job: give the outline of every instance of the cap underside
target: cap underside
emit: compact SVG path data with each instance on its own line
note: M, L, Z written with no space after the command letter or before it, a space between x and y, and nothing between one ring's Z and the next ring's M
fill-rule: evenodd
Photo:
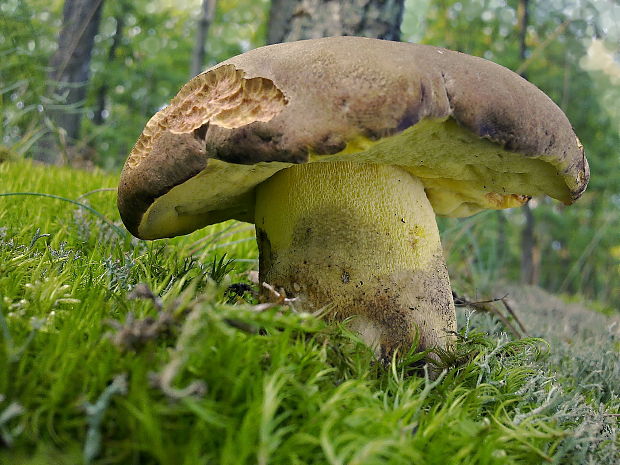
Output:
M456 217L468 216L485 209L502 209L523 205L532 196L545 194L566 203L572 202L570 190L561 174L564 167L552 165L553 157L531 157L507 151L487 139L482 139L461 127L451 117L444 120L423 120L399 134L375 141L362 137L349 141L345 149L332 155L311 154L309 162L351 161L361 163L384 164L400 166L421 180L431 204L437 214ZM215 159L209 159L206 168L197 175L155 200L144 214L138 229L140 237L150 239L178 235L231 218L254 222L254 191L256 186L275 173L292 165L284 162L263 162L251 165L229 163Z
M346 161L365 164L398 165L421 180L434 211L439 215L464 217L485 209L502 209L523 205L531 195L548 195L569 205L578 198L586 187L590 172L582 148L563 112L540 90L505 68L482 59L434 47L349 37L304 41L263 47L231 59L193 78L165 108L150 120L125 164L119 185L118 206L127 228L138 237L152 239L188 233L204 226L232 218L254 222L255 187L274 174L295 164Z

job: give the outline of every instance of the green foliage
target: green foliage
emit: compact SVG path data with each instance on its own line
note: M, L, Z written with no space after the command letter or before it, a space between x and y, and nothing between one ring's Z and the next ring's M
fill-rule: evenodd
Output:
M537 253L540 258L540 285L557 292L579 293L590 298L610 303L620 309L620 237L617 233L620 229L620 178L614 174L620 171L620 123L616 109L620 107L616 84L602 72L588 72L582 66L592 37L596 35L605 37L609 46L617 45L620 34L618 24L610 20L620 14L620 6L604 0L572 2L557 0L546 2L530 2L530 18L526 40L528 51L526 61L521 63L519 56L517 0L479 0L468 2L450 0L439 2L420 2L422 10L404 26L418 25L423 31L406 31L402 39L424 37L423 42L446 47L487 58L515 70L527 72L527 78L551 97L567 115L586 150L591 170L591 182L585 195L575 204L567 208L547 199L535 199L531 204L536 226ZM513 281L519 279L521 253L520 240L523 218L518 209L501 213L505 222L496 214L479 215L473 219L446 221L441 224L451 233L445 238L452 246L449 250L459 268L450 275L463 275L487 292L497 277Z
M46 87L46 70L45 66L52 52L57 25L54 21L54 15L50 13L50 2L35 0L27 2L16 0L5 0L0 6L0 163L3 159L23 156L43 133L40 111L42 110L40 103Z
M537 252L541 258L540 285L557 292L581 295L620 308L620 245L617 232L620 228L620 178L614 174L620 171L620 120L617 82L595 66L584 67L592 37L601 37L612 54L620 36L617 20L619 5L607 0L529 2L531 11L527 36L528 55L524 64L519 61L517 0L440 1L407 0L402 39L439 45L486 57L512 69L525 71L528 78L553 98L567 114L586 149L592 172L590 187L582 199L569 208L541 199L532 203L536 227ZM100 31L95 41L80 149L101 167L118 169L149 117L168 102L187 78L200 2L185 3L162 0L155 2L123 0L105 3ZM23 157L46 130L40 111L48 85L46 65L53 51L61 19L62 2L5 0L0 6L0 117L0 162ZM521 216L519 210L499 214L490 214L462 221L443 221L454 275L459 275L487 292L498 279L519 280ZM207 42L207 67L239 53L263 44L269 1L219 0Z
M119 224L112 191L94 189L115 184L116 178L100 173L78 173L67 168L50 168L22 162L0 164L4 188L12 192L43 192L85 202L100 215L68 202L51 197L13 196L0 198L0 372L9 376L0 376L0 434L13 447L0 446L0 463L22 464L53 463L186 464L203 463L320 464L427 463L508 464L512 463L613 464L620 457L616 419L608 414L619 412L618 398L611 381L618 371L610 363L592 371L584 351L567 367L567 354L550 349L538 339L510 341L487 315L464 318L456 352L441 354L445 369L433 381L420 367L420 354L406 354L386 368L375 362L371 351L343 327L331 327L309 315L282 306L260 311L252 302L227 303L226 285L244 280L244 272L257 262L250 231L219 226L182 238L148 243L122 240L109 223ZM600 338L598 326L579 320L583 331ZM589 373L592 384L576 387L574 377ZM226 252L235 262L217 253L222 240L230 241ZM212 240L198 241L205 233Z
M135 1L125 1L105 2L101 26L95 42L91 65L91 74L86 101L79 148L83 156L106 168L116 168L123 162L147 120L169 101L189 78L189 64L200 5L197 1L192 3ZM41 117L42 103L47 102L47 65L53 52L62 16L62 1L55 2L6 0L0 6L0 112L3 123L0 127L0 160L12 156L23 156L46 131L46 123ZM216 17L207 40L207 67L232 56L264 43L267 1L219 0L217 4ZM118 28L119 38L114 53L110 52ZM94 117L103 110L103 122Z
M85 139L97 152L100 164L109 168L117 166L123 162L148 119L157 111L167 104L185 82L190 78L189 71L200 2L187 3L171 2L120 1L106 3L103 20L93 57L92 67L93 73L86 105L91 110L84 122L83 134ZM217 4L216 15L207 39L205 69L232 56L263 44L266 1L219 0ZM100 105L99 101L102 90L105 94L103 124L96 124L93 118ZM117 29L121 37L114 54L110 57L110 51Z
M0 197L0 463L20 464L77 463L350 463L498 463L616 464L620 460L618 428L619 331L602 315L578 310L576 304L547 299L532 289L532 302L520 309L533 336L546 338L549 348L536 339L511 341L491 316L460 314L462 329L456 351L439 355L445 371L432 381L420 371L420 356L412 353L386 368L375 363L371 354L345 327L333 328L308 315L293 312L287 307L258 311L250 294L227 293L227 285L242 282L241 290L251 289L243 273L257 264L253 232L233 222L177 239L146 243L121 235L113 191L117 178L100 172L86 173L10 161L22 158L46 129L39 110L48 86L46 70L60 24L62 2L4 0L0 5L0 176L3 192L23 194ZM602 35L609 47L619 38L610 1L532 1L526 74L565 110L587 150L593 178L586 196L569 208L540 200L533 209L542 259L541 281L547 288L599 298L608 314L620 309L619 177L617 91L607 74L582 69L591 36ZM82 134L82 145L93 148L98 165L117 169L150 116L165 104L187 79L199 3L125 1L107 2L95 47ZM403 36L489 58L511 68L519 69L515 0L408 1ZM518 280L521 214L489 212L469 219L440 221L450 269L457 288L484 293L497 288L499 280ZM220 0L207 42L208 66L264 43L268 1ZM110 53L119 22L123 25L115 51ZM516 289L507 290L522 302L530 298ZM94 117L103 108L103 122Z

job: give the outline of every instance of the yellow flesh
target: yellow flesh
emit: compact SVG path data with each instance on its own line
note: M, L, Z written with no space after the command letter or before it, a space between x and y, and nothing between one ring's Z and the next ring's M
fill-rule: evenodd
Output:
M527 157L507 151L486 139L481 139L458 125L453 119L441 120L423 120L399 134L376 142L359 136L348 143L344 151L331 155L312 154L308 162L327 162L344 161L393 165L398 165L420 179L436 214L450 216L468 216L484 209L501 209L522 205L528 196L545 194L564 202L570 202L570 194L562 177L548 159ZM255 186L292 164L276 162L253 165L239 165L211 159L203 172L156 200L145 214L139 229L142 236L149 238L180 234L177 230L190 231L221 220L229 210L228 217L249 221L253 219L253 200Z
M317 310L329 305L329 316L340 321L353 316L352 327L383 357L398 349L408 349L419 329L422 348L445 346L451 338L445 331L455 330L454 308L434 214L420 181L399 167L343 162L298 165L281 171L258 187L256 197L256 224L260 255L261 280L284 289L289 296L295 296L305 310Z

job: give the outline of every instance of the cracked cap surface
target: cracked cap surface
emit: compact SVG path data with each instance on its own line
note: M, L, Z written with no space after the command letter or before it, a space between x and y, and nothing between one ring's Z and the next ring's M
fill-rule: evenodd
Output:
M486 208L508 208L524 204L531 195L547 194L567 204L574 202L588 186L589 170L582 147L565 115L543 92L513 72L487 60L436 47L353 37L337 37L271 45L232 58L194 77L169 104L149 121L123 168L118 191L118 206L124 223L134 235L148 239L178 235L230 218L253 222L255 187L274 173L293 164L342 160L399 165L420 179L437 214L464 217Z

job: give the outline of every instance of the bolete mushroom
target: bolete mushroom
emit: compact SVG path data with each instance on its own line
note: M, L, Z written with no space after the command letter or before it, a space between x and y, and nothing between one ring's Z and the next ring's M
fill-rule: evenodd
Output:
M260 279L286 292L308 310L327 308L329 319L349 319L352 326L380 357L389 357L397 348L407 350L418 333L421 349L449 346L455 326L455 312L434 213L461 218L485 209L501 209L523 205L531 196L545 194L571 205L585 190L590 175L583 148L562 111L539 89L509 70L487 60L436 47L352 37L336 37L265 46L232 58L192 78L169 104L150 119L124 166L118 191L118 206L125 225L137 237L148 239L176 236L231 218L255 223L260 257Z

